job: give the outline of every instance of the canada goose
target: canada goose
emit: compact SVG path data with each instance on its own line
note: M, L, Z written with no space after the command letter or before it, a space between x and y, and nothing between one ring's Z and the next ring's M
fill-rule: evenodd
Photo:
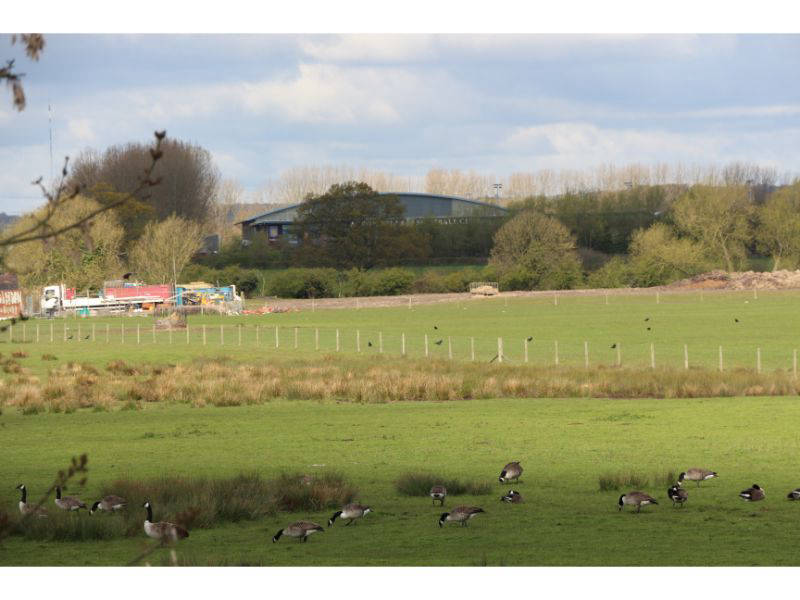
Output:
M47 517L47 513L43 506L37 509L35 505L29 504L27 502L27 491L24 484L20 484L15 488L21 492L21 498L18 505L21 514L24 516L31 514L35 514L41 518Z
M680 485L684 480L695 481L699 487L701 481L717 477L719 475L715 472L710 470L699 468L691 468L680 474L678 480Z
M96 511L100 511L113 512L125 508L128 502L124 498L114 495L109 495L95 502L90 509L90 514L92 514Z
M370 507L355 503L351 503L344 506L341 511L338 511L332 515L328 522L328 527L332 526L335 521L338 517L345 519L350 519L346 526L351 524L357 519L362 517L372 511Z
M512 503L523 503L522 495L518 492L514 490L510 490L507 494L501 497L500 500L505 502Z
M618 502L619 510L622 511L624 505L635 505L637 508L637 514L640 510L642 505L653 504L659 504L652 496L640 491L632 491L625 494L621 495Z
M143 506L147 511L147 517L144 522L144 530L147 536L164 542L169 541L177 541L181 539L189 537L189 532L184 528L178 525L168 522L153 522L152 511L152 507L150 501L146 501Z
M753 484L751 487L739 493L739 496L746 501L750 502L763 500L765 496L765 491L757 484Z
M458 522L462 524L462 526L467 526L469 520L477 514L486 512L482 508L466 506L456 506L451 512L442 514L438 522L439 526L443 527L445 522L449 521L454 522Z
M786 496L790 500L800 500L800 488L797 488L793 490Z
M61 510L75 511L87 508L86 504L78 498L70 496L66 496L62 498L61 489L58 485L56 488L56 496L55 503Z
M668 496L672 501L674 507L677 502L681 507L685 503L688 498L688 492L680 487L679 485L674 485L667 490Z
M446 487L439 485L434 485L430 490L429 494L432 499L432 504L435 504L436 499L440 501L440 506L443 506L447 492Z
M273 543L275 543L284 535L291 537L300 538L300 542L306 542L308 536L318 531L324 532L324 528L316 523L305 521L297 521L278 531L272 538Z
M519 478L523 471L523 469L518 461L514 461L507 464L503 469L499 477L499 482L504 483L514 479L519 483Z

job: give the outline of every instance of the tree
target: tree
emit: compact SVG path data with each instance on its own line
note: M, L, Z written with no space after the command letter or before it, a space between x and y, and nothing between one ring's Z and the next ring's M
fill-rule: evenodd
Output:
M660 285L701 273L709 269L711 265L703 245L690 239L678 238L667 224L657 223L646 229L641 229L634 233L629 250L630 255L628 265L630 279L633 285L641 287Z
M202 246L203 240L203 230L200 224L173 215L160 222L147 224L143 234L132 247L129 258L129 265L138 277L152 283L174 283L178 275Z
M534 211L524 211L513 218L500 228L494 238L494 245L491 252L490 265L495 266L503 277L513 275L516 287L520 287L526 278L528 288L553 289L565 289L579 284L582 279L581 263L576 251L575 239L566 227L556 219Z
M759 249L769 254L773 259L773 271L778 269L781 261L785 261L789 266L796 267L800 261L800 180L792 185L778 190L770 196L764 206L760 208L757 214L758 218L758 225L756 231L756 239Z
M295 225L301 244L299 252L301 262L314 266L356 267L366 269L382 264L391 263L399 256L420 260L426 255L425 240L419 233L403 224L404 208L397 197L381 195L365 183L350 182L343 184L334 184L324 195L310 196L298 207Z
M10 59L6 61L6 65L0 68L0 81L4 79L12 91L12 103L16 110L20 111L24 110L26 103L26 99L22 82L22 78L26 75L15 71L15 59ZM44 35L34 33L32 34L16 34L12 35L11 40L12 46L16 43L18 36L25 49L25 53L31 60L38 61L45 45Z
M219 174L209 152L201 147L177 140L165 140L161 147L163 157L153 171L153 177L162 181L161 185L153 189L145 201L151 208L151 220L162 220L174 215L203 224L211 216L219 181ZM78 186L89 195L100 200L97 190L124 192L134 189L139 178L152 156L151 149L143 144L132 143L122 146L112 146L101 155L92 151L84 153L75 161L69 181L70 186ZM126 228L141 226L139 211L129 214L120 214L119 218Z
M50 225L56 229L67 228L57 235L44 239L32 239L12 245L6 249L4 260L6 266L19 275L23 286L28 287L64 282L79 288L100 288L104 280L120 277L122 266L119 257L124 232L112 212L97 212L101 207L97 202L79 195L60 207L59 211L50 217ZM23 217L4 233L3 239L18 237L20 232L28 230L47 215L47 206ZM68 228L69 224L83 220L83 226Z
M672 210L672 217L678 229L706 247L708 254L724 264L728 271L733 271L742 264L746 256L746 245L752 238L749 220L752 212L748 189L743 186L716 187L701 185L695 185L676 201Z

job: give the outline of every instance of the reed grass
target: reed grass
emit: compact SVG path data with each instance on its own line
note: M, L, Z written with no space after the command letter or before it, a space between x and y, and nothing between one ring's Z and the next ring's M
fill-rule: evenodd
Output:
M444 485L448 496L470 495L474 496L481 495L489 495L493 488L486 482L464 481L454 478L446 478L427 473L411 472L401 475L395 482L395 489L399 494L407 496L428 496L433 485Z

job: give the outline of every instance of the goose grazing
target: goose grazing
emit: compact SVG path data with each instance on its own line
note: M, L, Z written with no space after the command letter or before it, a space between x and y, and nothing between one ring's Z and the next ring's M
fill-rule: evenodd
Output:
M328 527L332 526L335 521L338 517L345 519L349 519L347 526L354 522L355 520L360 518L372 511L370 507L355 503L351 503L344 506L341 511L336 511L328 521Z
M765 491L757 484L753 484L753 486L739 493L739 496L744 500L750 502L763 500L765 496Z
M89 512L92 514L97 511L113 512L125 508L128 502L124 498L114 495L108 495L93 504Z
M688 498L688 492L680 487L679 485L672 485L667 491L668 496L672 501L674 507L676 503L682 507Z
M443 506L447 492L446 487L439 485L434 485L430 490L429 494L432 499L432 504L435 504L436 499L440 501L440 506Z
M147 536L164 542L170 541L174 542L184 538L189 537L189 532L184 528L178 525L168 522L153 522L152 509L150 501L146 501L143 506L147 511L147 516L144 522L144 530Z
M15 488L21 492L21 498L18 505L21 514L24 516L31 514L36 514L39 518L47 517L46 511L43 507L35 508L37 506L27 503L27 491L24 484L20 484Z
M652 496L640 491L632 491L625 494L621 495L618 502L619 510L622 511L624 505L635 505L637 508L636 513L640 512L641 506L651 504L659 504Z
M456 506L451 512L442 514L438 522L439 526L443 527L446 522L457 522L466 527L468 525L468 521L476 515L485 512L482 508L466 506Z
M501 497L500 500L509 503L523 503L522 495L518 492L514 490L510 490L507 494Z
M297 521L278 531L272 538L273 543L276 543L284 535L295 538L299 538L301 542L306 542L308 536L318 531L320 532L324 532L324 528L316 523L305 521Z
M60 509L70 511L77 511L82 508L86 510L87 506L83 501L75 497L69 496L62 497L61 488L57 486L56 489L56 496L55 503Z
M790 500L800 500L800 488L797 488L793 490L786 496Z
M505 483L513 479L519 482L519 478L523 471L522 467L518 461L514 461L507 464L503 469L499 477L499 482Z
M701 481L710 479L719 476L716 472L710 470L699 468L691 468L679 475L678 482L681 483L685 480L696 481L698 488Z

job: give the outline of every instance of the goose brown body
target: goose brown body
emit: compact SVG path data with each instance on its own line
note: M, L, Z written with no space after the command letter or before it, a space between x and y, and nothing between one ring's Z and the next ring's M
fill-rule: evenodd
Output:
M439 526L443 527L446 522L454 522L461 523L462 526L467 526L469 520L479 513L484 513L485 511L479 507L465 506L457 506L448 513L443 513L439 520Z
M74 511L87 508L87 506L84 502L77 498L72 496L62 496L60 487L56 487L56 496L55 503L61 510Z
M299 538L301 542L306 542L309 535L310 535L318 531L320 532L324 532L324 528L316 523L307 521L297 521L278 531L272 539L273 543L277 542L283 535L290 537Z
M21 498L18 504L20 513L24 516L31 515L35 515L41 518L47 517L47 511L42 507L37 507L33 504L29 504L27 501L27 490L24 484L21 484L15 488L21 492Z
M500 498L501 501L509 503L522 503L523 501L522 495L518 492L514 490L509 490L509 492L505 495Z
M174 542L189 537L189 533L184 527L168 522L153 522L151 502L147 501L143 506L147 511L147 517L144 522L144 530L147 536L164 542L170 541Z
M439 485L435 485L431 487L429 494L432 499L432 504L435 504L435 501L440 501L440 506L443 506L447 493L445 486Z
M113 512L125 508L128 502L122 497L114 495L108 495L93 504L90 510L90 514L96 511L100 511Z
M335 521L338 517L349 520L346 526L354 522L355 520L360 518L371 512L371 508L357 503L351 503L344 506L341 511L337 511L328 521L328 527L332 526Z
M621 495L618 502L620 512L624 507L626 505L631 505L637 508L636 513L640 512L642 505L655 504L659 504L652 496L640 491L632 491L625 494Z
M683 482L684 480L695 481L699 487L701 481L702 481L714 478L719 475L715 472L707 469L697 468L690 468L680 474L678 480L679 484Z
M765 496L765 491L759 485L754 483L751 487L739 493L739 496L744 500L750 502L763 500Z
M688 492L680 487L679 485L672 485L667 491L668 497L672 500L673 506L677 503L681 506L688 500Z
M523 471L523 469L518 461L514 461L507 464L503 469L498 479L502 483L508 482L513 479L518 481Z

